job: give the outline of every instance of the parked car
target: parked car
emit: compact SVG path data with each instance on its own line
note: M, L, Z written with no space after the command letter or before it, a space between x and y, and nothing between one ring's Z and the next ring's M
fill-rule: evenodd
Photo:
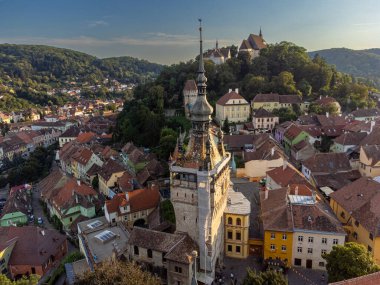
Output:
M43 223L43 219L40 217L38 217L38 221L37 219L39 225L42 225Z

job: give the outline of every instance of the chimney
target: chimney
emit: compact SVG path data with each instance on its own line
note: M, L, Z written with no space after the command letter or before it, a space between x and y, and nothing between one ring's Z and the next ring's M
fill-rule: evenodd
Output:
M232 89L229 89L228 93L231 93L232 91Z
M283 169L284 171L287 167L287 160L284 159L283 164Z
M298 186L296 186L295 189L295 195L298 195Z
M265 192L265 195L264 200L268 199L268 192L269 192L268 188L265 187L264 194Z
M81 186L81 182L78 178L77 182L78 186Z
M370 132L371 134L375 125L375 121L371 121L370 124Z
M316 202L316 192L314 189L312 192L312 197L314 202Z
M326 117L329 118L329 112L326 112Z
M273 158L274 154L274 147L272 147L271 150L271 155Z
M237 88L235 88L235 92L239 94L239 89Z
M78 199L78 195L75 195L75 200L77 204L79 203Z

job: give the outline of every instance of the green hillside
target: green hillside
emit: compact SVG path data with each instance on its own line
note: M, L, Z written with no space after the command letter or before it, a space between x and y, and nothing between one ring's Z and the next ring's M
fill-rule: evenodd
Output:
M310 56L313 57L317 54L324 58L327 62L336 66L337 70L347 73L360 78L364 79L365 82L368 78L369 82L366 83L371 83L375 85L379 88L380 86L380 49L354 50L349 49L345 48L335 48L310 52L309 53Z

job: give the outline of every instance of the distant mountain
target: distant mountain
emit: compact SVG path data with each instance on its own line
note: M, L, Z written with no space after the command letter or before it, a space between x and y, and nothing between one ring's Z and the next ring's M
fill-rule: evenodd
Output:
M67 49L53 47L40 45L26 45L0 44L0 79L6 80L8 76L11 79L32 80L38 83L45 83L58 84L67 81L89 82L91 84L101 81L106 78L116 79L121 82L134 83L157 77L163 67L162 65L130 57L117 57L102 59L80 52Z
M336 66L337 70L350 74L356 77L360 77L371 80L380 89L380 49L376 48L364 50L353 50L345 48L333 48L331 49L321 50L317 51L309 52L309 56L313 57L317 54L324 58L327 62Z

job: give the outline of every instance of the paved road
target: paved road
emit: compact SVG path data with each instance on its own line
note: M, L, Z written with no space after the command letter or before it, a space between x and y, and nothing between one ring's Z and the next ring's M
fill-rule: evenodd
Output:
M43 209L39 201L40 195L40 193L36 187L33 187L32 198L33 216L34 214L35 219L37 219L39 217L43 218L43 227L47 228L48 229L54 229L54 227L48 220L43 211Z

